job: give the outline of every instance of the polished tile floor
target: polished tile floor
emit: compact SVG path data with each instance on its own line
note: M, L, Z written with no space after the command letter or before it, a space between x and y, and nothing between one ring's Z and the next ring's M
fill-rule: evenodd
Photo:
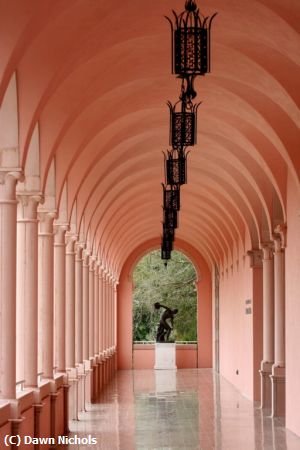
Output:
M86 449L121 450L157 449L162 450L172 449L183 450L187 449L218 450L300 450L300 439L285 429L281 420L277 419L273 420L240 394L233 386L207 369L189 369L176 372L143 370L118 372L116 377L101 395L97 404L90 405L89 411L80 415L80 421L71 423L71 436L81 439L95 438L98 442L94 445L86 443L61 447L76 450Z

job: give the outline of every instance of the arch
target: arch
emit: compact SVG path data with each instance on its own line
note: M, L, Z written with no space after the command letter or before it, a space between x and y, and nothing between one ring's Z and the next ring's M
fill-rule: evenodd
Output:
M19 168L19 118L18 109L17 86L17 78L15 73L13 73L4 95L2 102L0 101L0 159L2 168Z
M144 242L136 247L124 263L119 280L118 291L117 343L118 355L118 369L132 369L132 325L132 294L133 290L132 281L132 274L135 266L142 256L150 251L159 247L160 243L158 239L153 239ZM180 250L190 259L194 266L198 277L197 283L198 305L198 326L197 333L199 345L197 359L198 367L212 367L212 293L211 272L206 262L199 252L192 246L183 240L176 239L176 249Z

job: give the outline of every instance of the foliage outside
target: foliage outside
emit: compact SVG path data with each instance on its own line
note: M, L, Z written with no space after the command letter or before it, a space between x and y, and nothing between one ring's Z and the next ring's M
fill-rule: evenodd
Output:
M171 334L171 339L178 341L197 341L197 294L195 285L196 277L196 273L193 264L181 253L176 251L172 252L172 258L165 267L160 256L160 251L156 250L148 254L140 260L135 269L133 276L134 285L133 306L133 341L155 341L157 328L159 321L164 309L155 310L153 306L155 302L159 302L173 309L177 308L179 311L174 320L174 330Z

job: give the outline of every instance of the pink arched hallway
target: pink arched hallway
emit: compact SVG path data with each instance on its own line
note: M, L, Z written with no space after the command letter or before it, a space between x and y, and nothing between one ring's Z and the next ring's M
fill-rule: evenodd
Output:
M197 409L198 419L188 433L208 448L240 448L239 434L248 426L249 446L259 442L260 448L289 449L300 447L300 301L300 196L299 31L300 5L298 0L214 0L197 2L205 16L218 12L212 28L211 73L195 81L201 106L198 111L198 143L188 156L188 182L182 189L180 220L174 245L192 261L197 272L198 312L198 347L177 348L178 373L167 381L158 380L153 369L153 349L132 348L132 272L141 256L160 246L162 211L161 186L164 176L162 152L169 146L169 113L165 103L177 99L179 83L171 73L170 30L164 16L184 8L184 0L117 0L111 3L103 0L0 0L0 448L8 435L54 438L84 428L95 433L93 422L99 423L97 438L102 441L104 435L114 448L133 449L141 443L142 429L150 447L155 429L143 429L140 419L148 416L152 400L164 422L166 418L158 404L162 391L167 408L172 385L175 403L185 401L191 418ZM219 418L238 404L242 406L245 422L235 414L236 429L220 427ZM124 413L131 425L124 432ZM34 448L31 444L19 448Z

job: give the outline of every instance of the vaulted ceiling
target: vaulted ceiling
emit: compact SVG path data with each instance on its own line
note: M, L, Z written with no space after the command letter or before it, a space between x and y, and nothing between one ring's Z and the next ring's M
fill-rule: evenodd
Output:
M164 16L184 9L184 0L114 0L0 0L0 103L4 97L12 76L16 73L20 161L24 168L35 128L38 123L39 137L41 189L45 189L50 168L54 157L56 197L58 210L66 185L68 220L76 203L76 224L115 271L119 273L126 258L140 243L160 236L162 215L163 151L169 147L169 115L166 101L176 102L181 84L171 72L170 28ZM177 236L196 248L210 263L229 264L248 236L253 248L269 238L274 225L286 218L286 189L288 172L299 185L300 169L299 130L299 79L300 47L299 40L300 4L298 0L204 0L197 3L204 15L219 12L212 25L211 73L196 82L198 98L202 103L198 111L198 143L188 156L188 184L182 187L182 206Z

